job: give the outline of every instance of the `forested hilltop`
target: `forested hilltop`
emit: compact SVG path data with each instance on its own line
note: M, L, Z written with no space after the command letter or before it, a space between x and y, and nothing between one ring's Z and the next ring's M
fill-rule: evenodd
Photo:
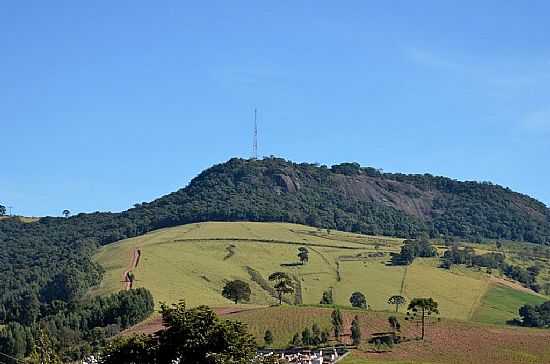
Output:
M0 220L0 324L14 321L30 326L47 314L54 314L59 302L77 301L88 288L101 282L102 269L90 260L97 247L125 238L137 236L158 228L205 221L239 221L290 222L354 232L413 238L421 235L445 239L457 238L480 241L487 239L505 239L546 244L550 242L550 211L544 204L532 198L490 183L462 182L443 177L383 173L373 168L364 168L352 162L329 167L303 163L299 164L275 158L260 160L233 159L205 170L186 187L149 203L142 203L122 213L103 213L81 214L66 218L45 217L36 222L26 223L14 218Z

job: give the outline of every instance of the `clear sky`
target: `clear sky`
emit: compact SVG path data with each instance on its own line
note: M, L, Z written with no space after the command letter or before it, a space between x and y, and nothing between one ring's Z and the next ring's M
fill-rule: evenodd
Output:
M65 208L75 212L122 210L138 202L148 201L184 186L203 169L235 156L249 157L252 152L252 109L258 106L260 122L260 155L277 155L294 161L327 164L352 161L390 171L439 174L459 179L493 181L550 203L550 4L547 0L405 1L282 1L33 1L5 0L0 7L0 133L2 149L0 156L0 202L14 207L14 213L28 215L58 215Z

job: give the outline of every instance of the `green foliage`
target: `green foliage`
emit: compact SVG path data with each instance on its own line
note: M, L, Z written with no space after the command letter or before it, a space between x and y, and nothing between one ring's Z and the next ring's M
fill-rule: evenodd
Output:
M353 345L357 345L356 346L360 345L361 341L361 330L360 326L359 317L355 316L351 324L351 336Z
M426 318L431 316L433 314L439 314L438 303L431 298L415 298L409 303L406 320L413 321L418 319L421 323L422 332L421 335L421 339L424 340L425 334Z
M321 336L322 332L320 326L316 323L312 325L312 337L313 345L319 345L323 342Z
M269 346L273 344L273 335L271 331L267 329L264 335L264 342L266 346Z
M507 276L521 283L537 292L541 289L536 282L536 278L540 271L540 268L536 266L532 266L528 268L524 268L519 266L511 265L504 263L501 267L502 272Z
M183 301L170 306L163 304L160 309L166 329L160 332L154 337L150 335L142 335L118 340L102 354L101 364L130 363L168 363L178 360L182 363L207 364L249 364L255 356L256 346L254 340L246 331L246 326L238 322L220 320L210 308L204 306L188 309Z
M102 354L100 361L101 364L152 364L157 363L157 340L151 336L142 334L125 337L118 337L108 344Z
M19 357L40 353L41 344L49 350L53 348L62 355L64 361L75 360L88 353L86 348L97 348L104 344L107 338L116 335L122 330L143 320L153 312L154 307L153 296L145 289L141 288L136 290L124 291L105 297L99 297L85 303L66 305L61 301L55 301L43 307L43 316L40 320L45 330L36 330L36 325L30 326L23 326L16 322L11 322L0 333L0 352ZM34 342L41 343L35 348Z
M320 304L325 305L330 305L334 304L333 294L332 293L332 289L328 289L323 292L322 297L320 301Z
M302 332L302 344L305 346L310 346L314 344L314 342L310 328L306 327Z
M2 216L6 215L6 207L2 205L0 205L0 216Z
M30 327L22 325L16 322L9 323L0 330L0 352L19 358L23 358L31 354L34 349L34 330Z
M236 305L239 301L249 301L250 299L251 292L249 284L241 280L235 280L233 281L227 282L223 289L222 294L225 297L233 301L234 301Z
M366 309L368 306L366 298L364 294L360 292L353 292L350 298L350 302L353 307Z
M29 364L63 364L57 353L52 341L47 332L42 329L38 329L38 331L34 349L29 358L28 361Z
M550 327L550 300L539 305L526 305L522 306L519 310L519 314L521 318L521 325L529 327L533 327L546 328Z
M396 307L396 312L400 311L399 310L399 306L404 304L406 303L406 299L403 296L399 295L392 295L388 300L388 304L395 305Z
M300 247L298 250L298 257L300 260L301 264L307 263L309 260L309 250L305 247Z
M399 254L394 254L392 257L392 265L409 265L413 262L415 258L420 257L433 257L437 256L437 250L429 241L425 240L406 240L403 245Z
M282 272L274 272L267 278L271 281L275 282L274 288L277 292L279 301L279 304L282 304L283 296L285 294L289 294L295 291L292 285L292 281L290 277L286 273Z
M505 258L504 254L498 253L489 253L481 255L476 255L474 249L470 247L459 248L455 243L452 247L445 252L442 258L444 262L443 266L448 269L450 268L452 264L465 264L470 266L474 266L492 268L499 268L503 266Z
M341 312L339 308L336 308L331 314L331 322L334 334L334 335L338 341L339 340L343 330L343 318Z
M292 338L290 344L291 347L298 347L302 345L302 343L300 335L297 332Z

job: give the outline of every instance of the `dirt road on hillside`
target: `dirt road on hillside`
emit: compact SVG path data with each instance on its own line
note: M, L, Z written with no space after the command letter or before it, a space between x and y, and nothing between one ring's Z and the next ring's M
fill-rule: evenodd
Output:
M133 288L133 281L130 277L130 272L138 266L141 255L141 250L137 248L135 248L131 251L130 256L130 263L127 269L123 274L122 279L123 286L123 290L128 290Z

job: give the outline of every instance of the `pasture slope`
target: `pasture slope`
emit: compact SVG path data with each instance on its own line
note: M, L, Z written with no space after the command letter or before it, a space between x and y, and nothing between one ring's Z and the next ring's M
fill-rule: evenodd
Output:
M172 303L184 298L189 306L204 304L214 307L221 316L246 322L260 344L265 330L270 329L275 337L274 346L286 346L294 334L315 323L328 329L331 309L311 306L318 304L323 291L330 288L338 305L349 306L349 297L354 290L365 293L371 310L345 310L346 327L354 315L359 315L365 339L374 332L388 331L387 318L394 309L387 304L388 296L401 293L407 298L429 296L439 302L443 320L429 327L428 339L423 343L416 341L402 344L388 353L379 354L370 352L366 346L356 351L342 364L377 363L438 363L475 364L550 363L550 336L546 331L502 326L505 321L516 317L518 308L525 303L540 303L546 299L492 275L463 267L454 267L449 271L438 268L438 259L418 259L409 267L396 267L387 265L390 253L399 251L403 239L360 235L283 223L220 223L216 222L187 225L155 231L142 236L117 242L103 247L94 258L107 270L102 284L91 291L89 295L103 295L118 291L124 286L121 279L131 267L135 276L134 287L147 287L153 294L156 301ZM262 286L270 273L280 270L287 271L295 280L300 293L287 298L289 302L303 304L298 306L268 307L277 301ZM251 302L235 305L220 295L224 282L233 279L241 279L250 283L252 291ZM126 334L141 332L151 333L162 327L158 316L127 330ZM418 335L418 327L404 320L404 312L399 312L404 335L413 338ZM309 262L302 266L297 263L297 248L305 245L310 251ZM479 246L477 251L490 251L489 246ZM135 253L141 252L137 267Z
M391 295L400 294L409 299L415 297L432 297L439 302L443 317L464 320L476 319L482 322L502 323L515 317L518 309L523 303L543 301L543 298L524 292L495 285L498 280L484 272L454 266L450 271L438 268L438 259L418 259L409 267L396 267L387 265L390 253L399 251L403 239L360 235L283 223L237 223L213 222L187 225L155 231L139 237L124 240L102 247L95 258L106 270L105 277L101 285L91 291L91 295L109 294L120 290L121 280L137 249L141 251L140 264L132 270L135 276L134 287L145 287L151 290L157 302L172 303L184 298L190 306L204 304L216 307L232 305L220 293L225 281L239 278L250 283L252 290L251 305L269 305L277 302L270 293L262 288L262 280L266 280L270 273L281 270L288 272L299 285L299 294L288 298L291 303L318 304L324 290L332 289L336 304L348 305L351 292L360 291L366 295L370 308L374 310L392 310L386 301ZM297 263L297 249L305 245L310 251L309 262L302 266Z

